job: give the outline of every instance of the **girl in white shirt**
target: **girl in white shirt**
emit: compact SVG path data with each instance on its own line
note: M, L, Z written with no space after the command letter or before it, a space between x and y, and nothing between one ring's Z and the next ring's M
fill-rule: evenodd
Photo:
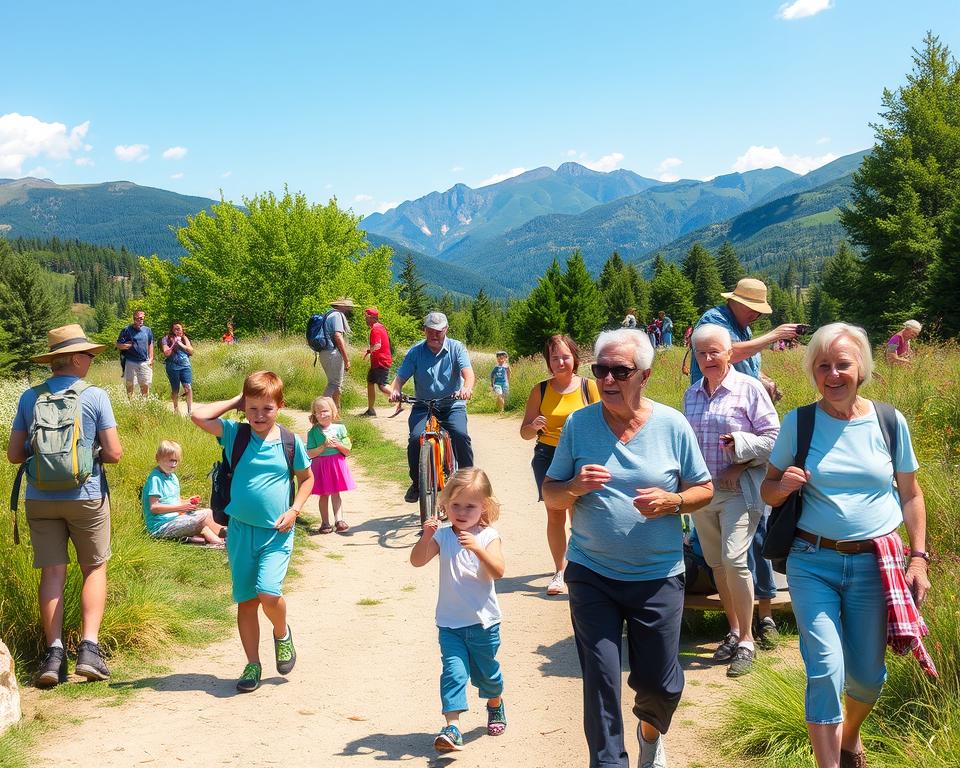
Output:
M452 524L442 527L438 517L429 518L424 524L422 537L412 550L410 560L415 567L422 567L439 554L440 571L439 592L436 614L442 658L442 670L440 682L442 710L447 723L433 741L437 752L460 751L464 746L458 718L467 709L466 688L470 679L487 702L487 734L493 736L501 735L506 728L501 668L496 656L500 643L499 627L501 615L493 583L504 575L505 566L499 533L489 525L499 518L499 506L486 473L476 467L460 470L453 474L440 494L439 505Z

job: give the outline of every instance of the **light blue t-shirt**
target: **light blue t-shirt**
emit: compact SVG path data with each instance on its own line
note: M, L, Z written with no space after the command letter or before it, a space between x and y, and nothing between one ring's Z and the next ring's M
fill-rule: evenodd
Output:
M811 478L804 487L802 511L798 526L809 533L832 539L858 540L875 538L894 531L903 520L899 499L893 485L894 472L913 472L920 468L912 447L908 426L901 412L897 412L897 456L894 465L883 438L875 409L865 416L847 420L836 419L817 407L814 429L805 468L811 472ZM797 410L792 410L786 415L770 458L770 464L782 471L794 464L797 445Z
M181 345L177 344L170 356L165 358L165 366L169 369L183 369L191 367L190 357ZM161 341L162 346L172 347L176 337L164 336Z
M507 365L495 365L491 372L491 385L505 388L509 386L507 373L509 369Z
M250 441L235 469L231 487L231 500L226 510L229 516L249 525L264 528L273 528L277 521L290 507L290 477L280 438L264 441L251 431ZM229 462L240 421L219 419L224 431L218 442L224 447ZM301 438L295 434L295 447L293 465L295 470L305 470L311 465Z
M154 337L151 328L144 325L137 331L131 323L122 330L117 340L118 343L132 343L133 346L121 353L126 360L133 362L146 362L149 358L149 346L154 343Z
M173 511L159 514L150 513L150 496L159 496L159 504L176 504L180 502L180 485L179 480L175 474L166 475L156 466L149 474L142 491L142 504L145 523L149 533L154 534L166 523L177 518L179 513Z
M730 309L725 305L719 305L706 311L697 322L695 329L705 324L715 324L723 327L729 332L732 342L736 343L752 340L752 332L749 327L743 328L739 325ZM760 378L761 362L761 354L758 352L753 355L732 365L736 370L756 378ZM695 355L691 353L690 359L691 379L691 384L697 383L703 376Z
M436 399L452 395L459 391L462 385L461 371L472 367L466 348L461 342L446 337L440 351L436 354L427 346L426 339L410 347L397 371L397 376L405 380L413 378L416 397L423 399ZM453 407L466 408L464 401L453 402Z
M96 441L98 432L118 426L117 425L107 393L98 387L88 387L80 396L83 432L85 440ZM92 474L81 488L56 491L40 491L28 483L26 491L26 500L96 500L103 497L101 482L101 466L99 462L94 462ZM29 436L37 395L30 387L21 395L12 427L13 430L21 430L27 433L26 451L30 453ZM62 392L79 379L75 376L58 375L50 378L45 382L53 393Z
M640 581L667 578L684 572L681 520L677 514L647 520L632 504L638 488L658 487L673 493L678 491L681 481L698 484L710 481L711 477L698 446L695 434L683 415L670 407L653 402L653 411L644 427L626 444L620 442L604 420L600 402L577 410L568 417L547 476L556 480L569 481L586 463L606 466L613 477L604 488L579 497L575 503L567 558L608 578L627 581Z

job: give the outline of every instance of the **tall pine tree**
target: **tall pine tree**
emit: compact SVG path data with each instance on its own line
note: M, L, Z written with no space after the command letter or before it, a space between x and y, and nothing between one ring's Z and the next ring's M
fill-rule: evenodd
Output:
M576 251L567 259L563 296L565 308L567 312L567 331L577 342L587 344L593 342L604 322L603 302L598 288L587 269L580 251Z
M725 291L732 291L735 287L738 281L744 277L746 273L733 245L729 241L725 241L720 247L717 254L717 267L719 272L722 285Z
M399 290L400 298L404 302L406 313L414 319L421 322L428 311L428 298L425 290L426 284L420 278L411 253L407 252L404 257L403 267L399 277Z
M953 211L952 224L943 240L941 250L933 269L929 304L932 316L939 327L936 331L943 336L960 336L960 204Z
M567 315L562 307L553 281L549 275L549 268L528 296L522 307L517 310L517 316L513 325L514 345L519 355L532 355L540 352L546 339L555 334L567 332ZM552 266L559 270L555 261Z
M682 328L695 322L700 314L694 305L693 298L693 287L676 265L668 263L650 283L650 305L658 311L663 310L673 320L675 328Z
M683 262L683 274L692 285L694 292L694 305L701 314L721 302L720 294L723 288L716 262L710 252L699 243L694 243ZM659 311L660 307L654 307L654 311Z
M498 333L499 325L496 311L482 287L472 303L470 314L465 333L467 342L473 346L488 346L498 340Z

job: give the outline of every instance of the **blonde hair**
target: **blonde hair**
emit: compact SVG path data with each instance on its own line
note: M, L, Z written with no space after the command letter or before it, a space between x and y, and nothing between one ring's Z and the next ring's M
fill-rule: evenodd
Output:
M320 407L325 405L330 411L332 415L332 422L340 422L340 416L339 411L333 398L326 396L320 396L315 398L311 405L309 417L309 422L315 425L318 424L315 413Z
M182 448L180 444L171 440L161 440L157 449L155 457L158 460L164 457L174 457L178 459L182 459Z
M245 378L243 392L244 397L259 398L272 398L278 407L283 407L284 403L283 383L280 377L272 371L256 371Z
M460 494L466 491L476 493L483 497L483 509L480 520L480 525L485 527L496 521L499 517L500 511L500 504L493 494L492 486L488 477L484 471L476 467L472 467L458 470L448 479L438 498L438 503L441 509L445 509L447 504L451 502Z
M835 322L822 327L813 334L806 349L803 365L805 373L812 384L816 387L815 367L817 358L824 354L840 339L848 339L854 347L854 355L857 360L860 377L860 385L870 384L874 365L871 347L866 333L863 328L842 322Z

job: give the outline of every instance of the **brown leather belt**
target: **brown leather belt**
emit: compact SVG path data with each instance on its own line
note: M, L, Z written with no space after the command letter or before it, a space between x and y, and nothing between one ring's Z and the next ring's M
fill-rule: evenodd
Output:
M868 552L875 552L875 545L873 539L861 540L834 540L818 536L798 528L794 531L796 537L826 549L834 550L844 554L856 554Z

